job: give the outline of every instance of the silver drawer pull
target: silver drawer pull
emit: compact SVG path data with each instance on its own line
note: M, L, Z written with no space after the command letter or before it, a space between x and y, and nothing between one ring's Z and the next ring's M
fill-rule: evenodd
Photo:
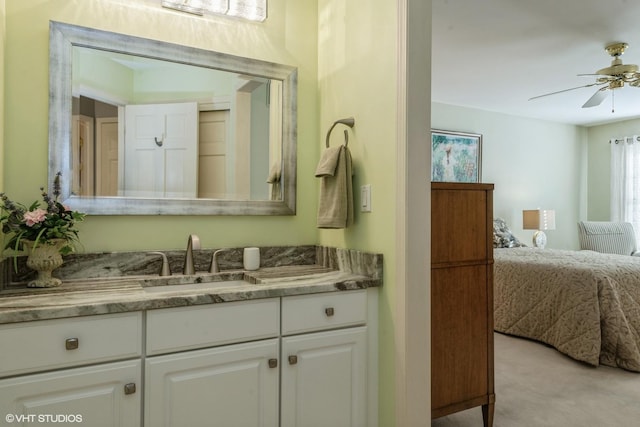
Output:
M325 313L327 317L330 317L334 315L334 308L332 307L330 307L325 309Z
M297 364L298 360L297 361L297 356L293 355L289 355L291 356L288 356L288 360L290 365L294 365Z
M65 346L66 350L73 350L78 349L79 345L79 339L77 338L69 338L65 340Z
M124 385L124 391L125 395L135 394L134 393L136 392L136 384L134 383L128 383Z
M276 368L278 365L278 360L274 358L268 360L268 364L269 368Z

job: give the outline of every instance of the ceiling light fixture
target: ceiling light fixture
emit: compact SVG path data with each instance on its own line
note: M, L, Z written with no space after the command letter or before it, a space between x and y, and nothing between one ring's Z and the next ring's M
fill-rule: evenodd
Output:
M162 0L161 4L163 7L172 9L196 15L202 16L204 11L201 0Z
M267 0L229 0L229 9L227 12L228 15L261 22L265 20L267 16Z
M207 13L219 14L241 18L249 20L263 22L267 17L267 0L161 0L161 5L164 7L201 16Z

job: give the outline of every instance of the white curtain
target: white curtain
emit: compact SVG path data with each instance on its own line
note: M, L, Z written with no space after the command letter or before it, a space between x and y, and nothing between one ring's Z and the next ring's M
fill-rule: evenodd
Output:
M633 136L610 140L611 150L611 179L610 192L611 196L610 217L612 221L618 221L631 222L634 227L636 235L636 240L640 242L640 136L634 134Z

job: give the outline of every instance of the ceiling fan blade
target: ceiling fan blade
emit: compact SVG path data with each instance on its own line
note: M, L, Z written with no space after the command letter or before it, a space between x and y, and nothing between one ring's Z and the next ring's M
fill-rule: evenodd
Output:
M581 86L571 88L558 91L545 94L536 96L531 98L529 98L529 101L540 98L557 94L566 92L583 88L590 87L598 85L606 84L606 81L605 83L601 83L595 82L597 83L593 83Z
M606 97L606 93L605 88L600 88L592 95L582 107L583 108L588 108L600 105Z
M587 73L583 74L577 74L577 76L593 76L608 77L613 77L615 78L616 76L610 74L594 73Z

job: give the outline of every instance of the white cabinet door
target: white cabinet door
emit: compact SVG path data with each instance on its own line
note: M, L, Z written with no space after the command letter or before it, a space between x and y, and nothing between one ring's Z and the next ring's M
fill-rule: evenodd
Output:
M366 326L333 331L313 333L282 338L281 427L367 427L367 355L366 350L367 330Z
M213 427L277 427L279 394L278 339L260 341L146 358L145 425L149 427L163 426L188 427L208 426Z
M135 427L141 425L141 400L140 396L141 380L141 361L135 360L58 371L49 373L29 375L0 380L0 412L9 425L82 425L96 427Z

